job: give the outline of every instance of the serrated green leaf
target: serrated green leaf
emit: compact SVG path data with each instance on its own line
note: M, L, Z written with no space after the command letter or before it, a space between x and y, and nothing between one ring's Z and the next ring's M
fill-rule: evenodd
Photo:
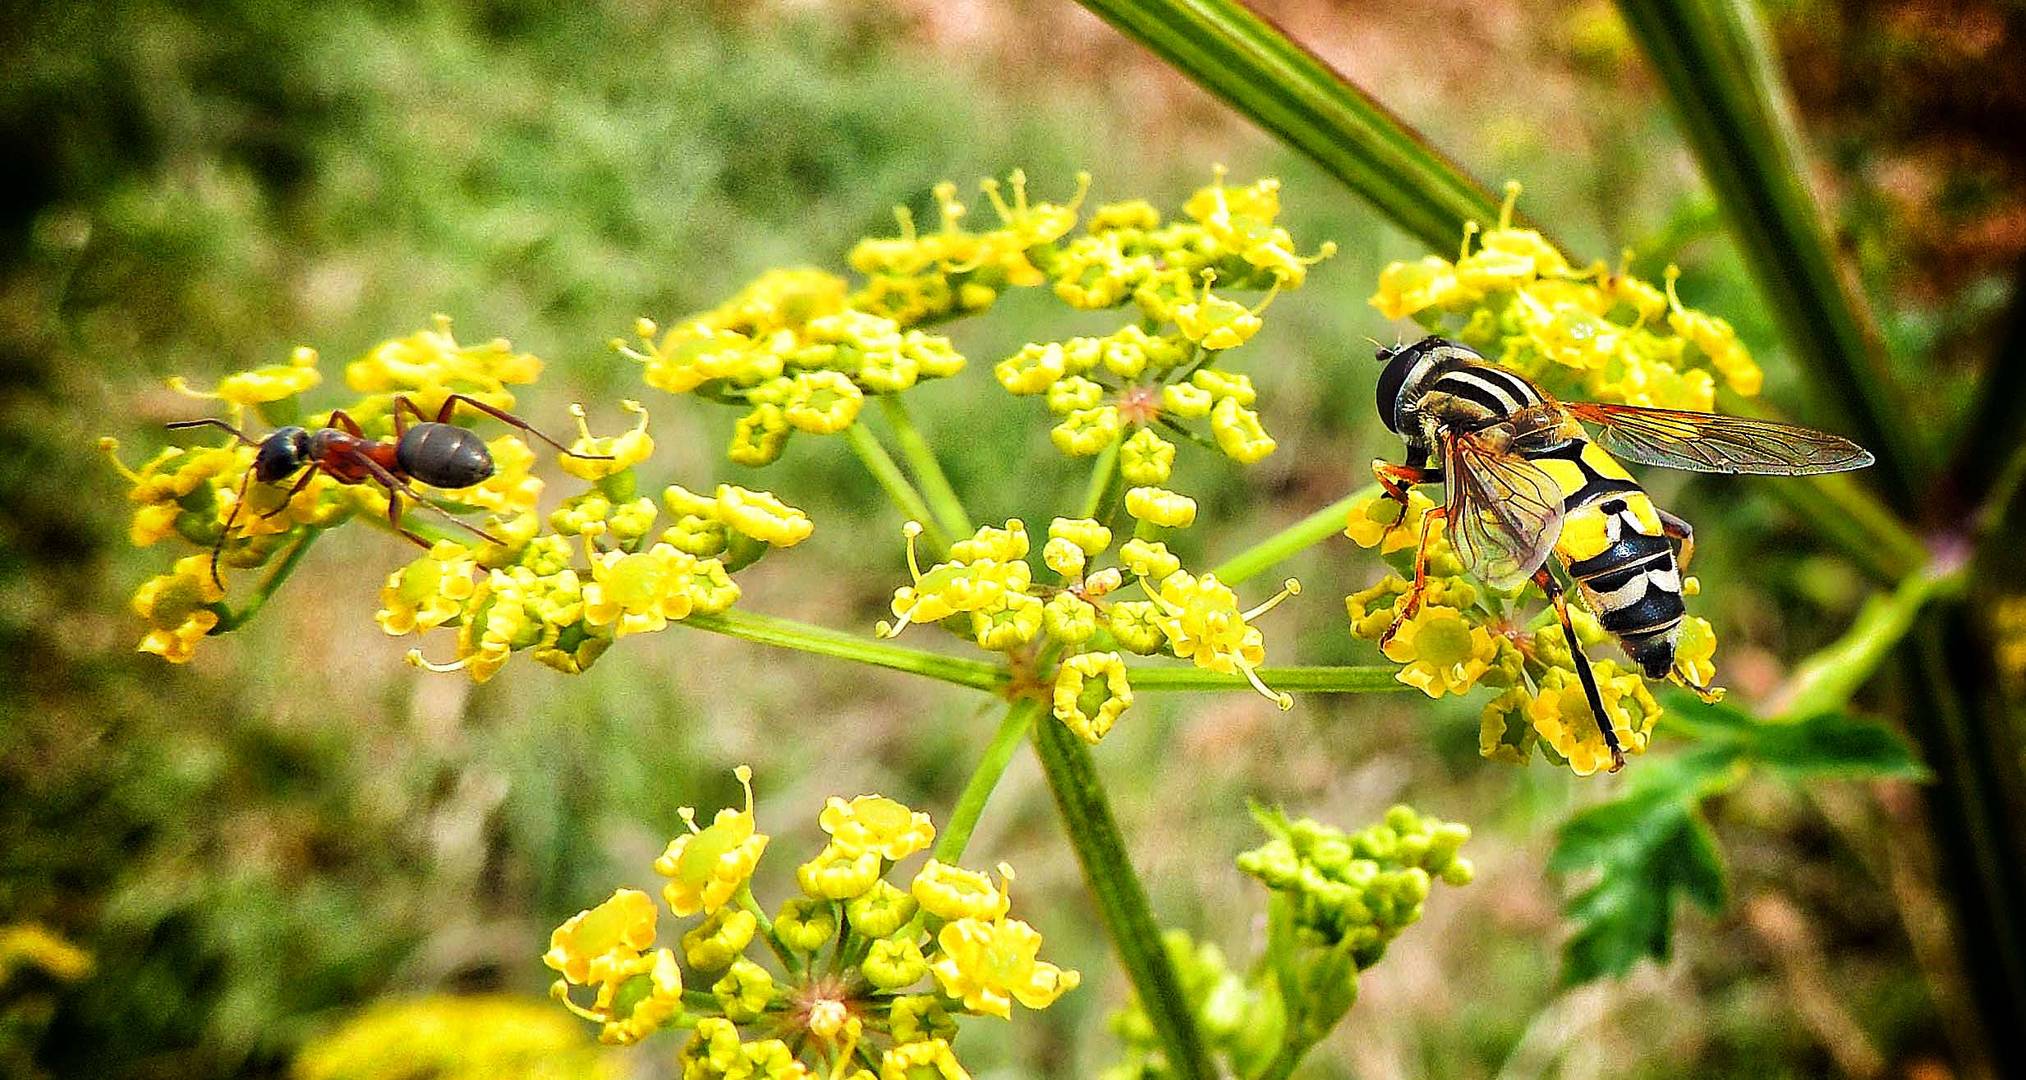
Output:
M1760 765L1788 779L1835 778L1887 778L1921 780L1929 775L1908 740L1885 724L1839 712L1819 712L1797 719L1758 719L1727 705L1678 704L1672 695L1667 706L1679 720L1677 728L1693 736L1694 744L1685 756L1706 756L1724 751L1750 764Z
M1722 909L1727 890L1720 854L1691 789L1652 788L1589 809L1572 817L1562 828L1549 866L1562 873L1596 872L1596 880L1571 898L1564 910L1575 929L1564 947L1563 981L1567 986L1627 973L1643 958L1665 959L1670 955L1673 915L1677 893L1712 913Z

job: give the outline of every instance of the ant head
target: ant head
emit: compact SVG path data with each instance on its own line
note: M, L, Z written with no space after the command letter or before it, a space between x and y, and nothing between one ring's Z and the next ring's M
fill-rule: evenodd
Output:
M276 429L261 441L257 450L253 468L255 478L264 483L276 482L296 473L309 462L311 457L310 438L308 431L301 426L287 426Z

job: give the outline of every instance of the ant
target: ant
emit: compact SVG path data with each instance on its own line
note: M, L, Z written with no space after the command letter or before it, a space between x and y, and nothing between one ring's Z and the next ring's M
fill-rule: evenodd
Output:
M433 420L405 395L393 398L394 437L389 440L368 440L359 424L342 410L333 411L326 426L315 430L295 425L280 427L258 441L221 419L209 418L169 423L170 430L218 427L257 451L253 465L240 484L238 497L213 550L210 568L214 583L224 587L217 564L243 507L249 482L278 483L301 471L301 475L278 506L261 515L262 520L281 513L320 471L345 485L375 481L388 491L388 521L398 533L427 550L431 542L403 526L403 496L429 508L488 543L501 543L496 537L460 519L424 497L407 482L412 479L436 488L459 489L479 484L494 474L495 466L490 451L479 434L449 422L459 404L468 405L538 439L568 456L609 461L609 455L578 454L510 413L462 393L448 394ZM418 423L408 426L409 413Z

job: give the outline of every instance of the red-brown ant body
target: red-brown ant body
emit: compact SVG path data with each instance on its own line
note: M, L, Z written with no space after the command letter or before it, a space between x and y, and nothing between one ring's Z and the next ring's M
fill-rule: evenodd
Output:
M462 393L448 394L433 420L405 396L393 398L394 438L385 440L368 440L359 424L341 410L332 412L327 426L313 430L300 426L282 426L258 441L222 420L213 418L169 423L169 429L221 428L257 452L214 549L211 565L212 580L222 586L217 562L245 503L247 482L278 483L299 472L300 476L278 506L262 515L263 519L281 513L319 472L347 485L377 482L388 491L388 519L394 530L426 550L432 543L402 525L403 496L431 509L491 544L501 541L427 500L408 483L412 480L446 490L466 489L490 478L496 469L488 446L478 434L449 422L459 404L471 406L573 457L599 459L608 457L574 452L512 414ZM410 427L409 413L418 421Z

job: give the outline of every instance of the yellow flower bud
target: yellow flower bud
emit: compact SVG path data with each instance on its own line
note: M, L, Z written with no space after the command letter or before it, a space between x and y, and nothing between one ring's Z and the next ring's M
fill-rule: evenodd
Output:
M1194 523L1197 510L1196 501L1184 495L1154 486L1141 486L1128 489L1125 507L1133 517L1153 525L1172 528L1185 528Z

